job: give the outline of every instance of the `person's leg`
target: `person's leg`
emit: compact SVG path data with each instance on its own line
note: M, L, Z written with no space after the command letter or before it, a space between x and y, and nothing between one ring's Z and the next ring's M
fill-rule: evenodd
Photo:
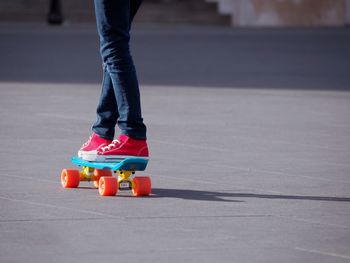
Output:
M108 125L103 128L110 132L110 126L117 117L117 122L122 134L129 136L136 139L146 139L146 127L143 122L141 111L139 87L136 72L129 48L129 43L130 37L129 32L132 19L141 3L141 0L94 0L95 4L97 27L100 38L101 54L105 68L113 85L115 105L111 99L105 100L102 94L98 110L104 114L98 114L99 119L102 115L102 120L98 120L93 129L100 135L103 136L102 131L103 125ZM109 89L101 91L107 97L113 93ZM103 121L106 115L110 117L107 121ZM105 102L105 106L100 106ZM110 113L114 110L114 114Z
M113 140L115 132L115 127L117 120L119 116L112 81L106 67L104 67L103 72L103 77L101 93L96 112L97 116L96 122L93 124L92 129L95 133L101 137L109 140Z

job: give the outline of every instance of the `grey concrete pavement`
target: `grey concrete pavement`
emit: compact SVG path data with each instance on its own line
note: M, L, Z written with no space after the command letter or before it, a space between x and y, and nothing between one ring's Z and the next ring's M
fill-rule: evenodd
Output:
M127 194L106 198L101 198L89 183L83 183L79 189L62 189L59 182L61 168L72 167L68 160L88 137L99 93L100 68L94 30L90 27L47 28L13 25L1 26L0 117L0 159L0 262L7 262L180 262L350 262L350 132L349 54L349 30L297 30L275 31L234 30L226 28L136 27L133 45L140 74L144 117L148 126L151 160L146 173L153 178L153 194L148 198L134 198Z

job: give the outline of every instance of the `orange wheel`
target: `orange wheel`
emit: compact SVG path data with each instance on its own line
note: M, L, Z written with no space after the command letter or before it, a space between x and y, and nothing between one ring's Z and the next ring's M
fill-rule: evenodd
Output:
M117 178L108 176L106 177L104 176L100 178L99 183L99 194L102 196L112 196L116 195L118 188L118 182Z
M135 177L133 180L133 187L132 192L134 196L148 196L151 192L151 181L150 177Z
M95 181L94 179L93 185L94 183L94 187L98 188L99 186L99 179L103 176L109 177L112 176L112 172L111 170L99 169L95 169L94 171L94 175L96 179Z
M80 181L80 177L79 170L77 170L63 169L61 173L61 183L64 188L74 188L78 187Z

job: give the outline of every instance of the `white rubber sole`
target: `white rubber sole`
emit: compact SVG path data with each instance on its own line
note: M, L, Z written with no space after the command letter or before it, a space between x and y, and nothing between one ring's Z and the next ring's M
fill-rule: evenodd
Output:
M148 157L137 156L123 155L99 155L98 156L97 151L92 151L88 152L80 152L80 157L78 152L78 157L82 158L84 160L94 162L119 162L127 158L134 158L147 159L148 161Z

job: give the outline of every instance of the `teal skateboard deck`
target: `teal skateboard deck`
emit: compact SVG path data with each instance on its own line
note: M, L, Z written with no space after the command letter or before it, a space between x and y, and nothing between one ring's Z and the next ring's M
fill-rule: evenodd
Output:
M86 161L76 156L75 156L71 158L71 162L76 165L79 166L83 166L98 169L108 169L114 171L123 170L144 171L146 168L149 160L141 157L132 157L119 160L115 162L94 162Z
M64 188L78 188L80 181L92 181L94 185L98 189L101 196L113 196L117 194L118 190L131 190L134 196L148 196L151 192L151 181L150 177L144 176L133 176L138 171L143 171L146 169L148 162L148 158L136 157L131 157L122 159L116 159L112 161L104 162L93 162L84 160L74 155L71 159L72 164L80 167L80 170L70 169L63 169L61 173L61 183Z

